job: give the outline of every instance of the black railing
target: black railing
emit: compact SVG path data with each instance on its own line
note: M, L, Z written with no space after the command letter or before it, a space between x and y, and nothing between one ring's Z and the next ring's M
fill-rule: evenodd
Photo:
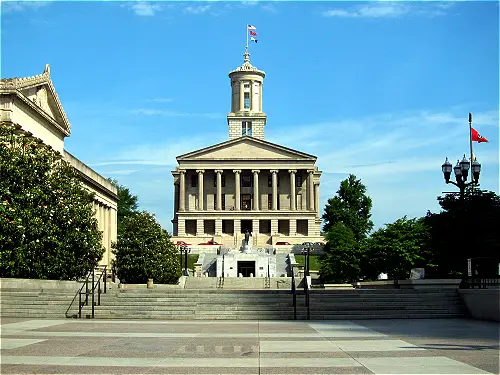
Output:
M94 268L87 276L81 287L77 292L66 312L66 317L81 318L82 316L82 311L84 306L88 306L90 296L91 308L91 318L95 318L95 306L100 305L101 299L101 294L107 292L107 265L101 265ZM79 305L77 314L68 314L68 313L72 307L77 296L78 296ZM96 304L95 297L97 292L97 302ZM103 288L101 288L101 283L103 283ZM89 289L89 283L91 284Z
M492 276L490 277L467 277L463 278L459 288L464 289L474 289L476 288L481 289L496 288L500 287L500 276Z
M296 287L294 273L294 269L292 265L291 268L291 273L292 277L291 282L291 290L293 301L294 316L294 320L297 320L297 314L296 295Z
M467 276L463 277L461 282L459 288L464 289L485 289L493 287L499 288L500 284L500 264L499 259L492 257L476 257L467 259Z

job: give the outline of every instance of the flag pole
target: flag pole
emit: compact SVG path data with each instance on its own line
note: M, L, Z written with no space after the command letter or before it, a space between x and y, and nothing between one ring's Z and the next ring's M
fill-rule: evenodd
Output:
M471 177L471 181L473 181L472 168L472 164L474 161L473 147L472 136L472 113L469 112L469 132L470 150L471 159L470 163ZM475 184L471 184L472 186Z
M248 45L249 41L248 34L249 34L248 29L248 24L246 24L246 47L245 51L247 54L248 50Z

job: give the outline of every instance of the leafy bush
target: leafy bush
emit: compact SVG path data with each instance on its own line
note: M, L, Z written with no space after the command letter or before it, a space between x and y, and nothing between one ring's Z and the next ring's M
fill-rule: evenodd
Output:
M113 244L113 252L116 257L114 263L117 273L119 279L128 283L146 283L148 279L152 278L155 283L168 284L177 283L180 274L180 265L177 251L170 239L168 234L150 213L145 211L130 214L122 220L122 230L118 235L117 243Z
M104 250L101 244L101 236L93 210L93 195L84 188L77 173L71 165L62 159L59 153L22 134L16 134L13 125L0 124L0 261L1 277L70 280L76 280L86 275L101 260Z

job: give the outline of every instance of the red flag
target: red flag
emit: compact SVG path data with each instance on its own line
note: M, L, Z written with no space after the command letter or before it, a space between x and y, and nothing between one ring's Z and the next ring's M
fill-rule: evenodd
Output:
M472 130L472 141L478 142L479 143L484 142L488 142L488 140L481 135L473 128L471 128Z
M257 33L251 30L249 30L250 34L250 35L255 36L257 36Z

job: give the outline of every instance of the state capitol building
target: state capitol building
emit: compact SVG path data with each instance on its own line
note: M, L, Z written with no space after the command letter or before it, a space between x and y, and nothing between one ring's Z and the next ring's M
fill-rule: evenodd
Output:
M288 242L292 244L307 242L320 242L324 240L320 233L321 222L319 192L321 172L315 164L318 157L264 140L267 115L263 111L262 95L265 72L254 67L250 62L250 54L246 50L243 64L229 73L231 88L231 110L227 117L230 140L181 155L176 158L178 165L172 173L174 181L174 198L173 241L184 241L193 245L214 241L227 247L239 247L246 231L252 232L251 243L252 247L264 247L274 245L278 242Z

